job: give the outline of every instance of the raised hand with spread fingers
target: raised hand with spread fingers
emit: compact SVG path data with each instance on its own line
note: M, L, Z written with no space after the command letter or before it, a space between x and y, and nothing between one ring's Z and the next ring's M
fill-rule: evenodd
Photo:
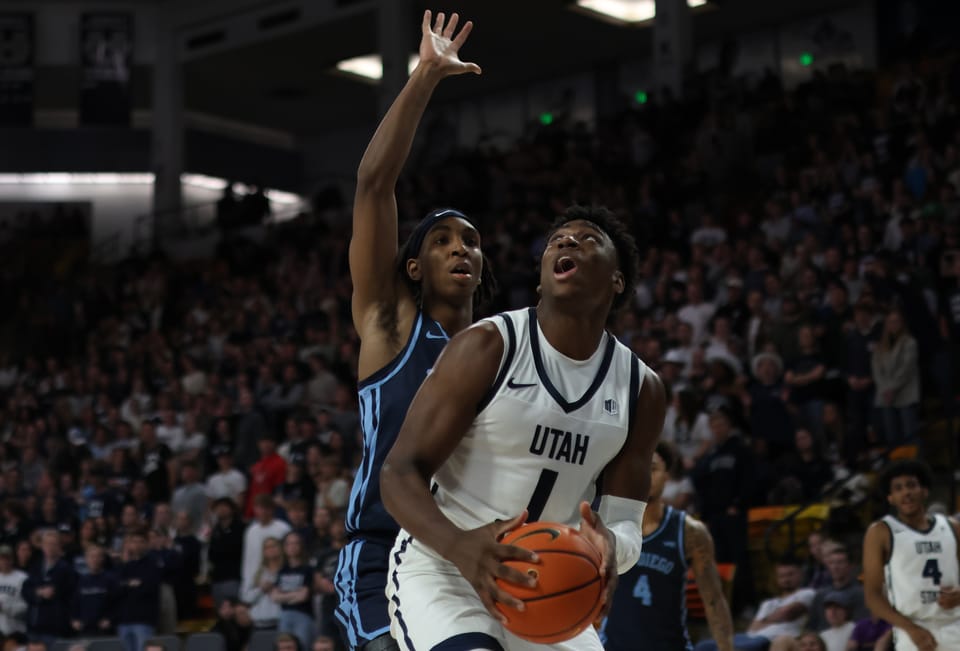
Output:
M419 48L420 66L429 66L445 75L456 75L466 73L481 74L481 68L475 63L460 61L459 52L474 27L472 21L467 21L457 33L459 14L453 13L447 21L444 12L439 12L433 21L431 10L426 10L422 22L422 38Z

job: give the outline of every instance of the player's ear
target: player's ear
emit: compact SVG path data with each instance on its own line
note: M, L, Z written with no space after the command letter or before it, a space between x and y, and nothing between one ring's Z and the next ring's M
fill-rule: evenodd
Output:
M406 268L407 273L410 278L415 281L418 282L422 280L422 271L419 265L418 259L412 258L407 261Z
M536 293L538 297L542 296L541 287L541 286L539 283L536 288Z
M613 275L614 292L617 294L622 294L625 289L625 279L623 274L620 270L616 270Z

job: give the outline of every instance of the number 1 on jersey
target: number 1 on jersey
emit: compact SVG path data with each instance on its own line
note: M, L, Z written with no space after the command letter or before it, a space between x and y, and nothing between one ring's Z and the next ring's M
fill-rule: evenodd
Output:
M927 560L922 571L922 576L925 578L930 578L936 586L940 586L942 574L939 568L938 560L934 558Z
M539 521L554 486L558 477L558 472L550 469L542 469L539 479L527 507L528 516L527 521L532 522Z

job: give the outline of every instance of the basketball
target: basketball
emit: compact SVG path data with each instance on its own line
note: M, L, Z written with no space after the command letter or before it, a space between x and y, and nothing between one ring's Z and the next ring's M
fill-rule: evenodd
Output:
M561 642L573 638L594 622L601 608L604 583L600 575L601 559L599 551L575 529L559 523L537 522L526 524L504 536L500 543L519 546L537 553L540 561L535 564L519 561L506 561L507 565L536 577L538 583L533 589L496 579L500 587L525 603L525 611L519 611L499 603L497 607L508 619L505 628L518 637L532 642L546 644Z

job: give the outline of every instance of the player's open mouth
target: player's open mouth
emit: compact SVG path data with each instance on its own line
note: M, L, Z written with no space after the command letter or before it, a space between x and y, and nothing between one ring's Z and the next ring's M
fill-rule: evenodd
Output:
M458 278L463 279L468 279L472 278L472 271L470 265L462 263L457 265L452 269L451 274Z
M565 256L561 256L555 263L553 271L555 279L564 279L570 277L576 273L577 269L577 264L571 257Z

